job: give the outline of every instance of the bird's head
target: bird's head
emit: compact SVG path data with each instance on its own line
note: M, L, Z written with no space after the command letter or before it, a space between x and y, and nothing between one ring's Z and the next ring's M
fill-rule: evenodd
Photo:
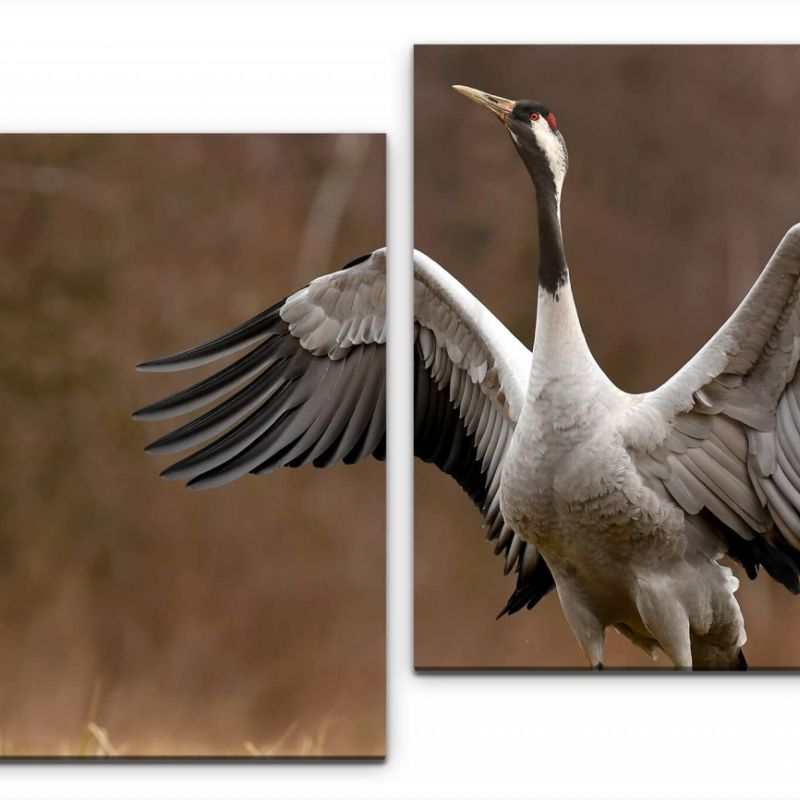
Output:
M509 133L533 180L541 201L551 195L558 206L563 182L568 166L567 148L553 112L541 103L529 100L514 101L465 86L456 85L452 87L479 105L491 111L502 123Z

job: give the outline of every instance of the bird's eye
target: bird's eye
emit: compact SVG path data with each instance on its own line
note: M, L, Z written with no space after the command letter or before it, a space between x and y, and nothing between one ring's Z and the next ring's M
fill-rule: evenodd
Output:
M530 114L530 120L532 121L536 121L540 118L540 114L535 112L534 112Z

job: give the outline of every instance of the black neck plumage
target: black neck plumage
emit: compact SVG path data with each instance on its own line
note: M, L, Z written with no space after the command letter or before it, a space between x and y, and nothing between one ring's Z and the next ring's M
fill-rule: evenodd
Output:
M552 194L544 195L537 187L537 207L539 242L539 284L541 288L557 298L559 288L567 282L568 276L568 269L564 251L562 234L554 188Z
M538 223L539 243L539 286L557 299L559 288L568 281L568 269L565 256L559 214L557 190L554 175L543 154L525 138L518 137L515 141L519 152L533 182L535 189Z

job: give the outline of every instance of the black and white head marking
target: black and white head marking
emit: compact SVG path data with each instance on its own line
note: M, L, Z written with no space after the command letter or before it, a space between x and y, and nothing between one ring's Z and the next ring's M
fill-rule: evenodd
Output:
M539 284L545 292L557 300L559 288L567 283L568 275L560 224L560 196L568 164L567 149L553 113L541 103L528 100L515 101L462 85L454 85L454 89L490 112L501 121L508 131L533 181L535 187L539 236Z
M507 121L507 128L534 182L542 200L552 199L555 203L556 211L560 213L560 198L564 180L568 166L568 155L564 139L558 128L555 116L549 108L536 101L521 100L515 103L514 108Z
M537 101L522 100L516 102L506 121L506 126L535 186L538 218L540 256L539 263L539 286L557 301L559 288L567 282L568 273L560 225L560 197L568 165L567 149L553 112Z

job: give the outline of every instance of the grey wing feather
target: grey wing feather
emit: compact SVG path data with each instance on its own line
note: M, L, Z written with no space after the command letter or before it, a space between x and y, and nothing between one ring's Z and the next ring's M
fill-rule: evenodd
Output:
M482 304L435 262L416 251L414 292L415 316L415 455L453 477L475 502L483 516L488 538L495 542L495 553L504 556L504 572L517 571L517 588L501 614L532 607L555 586L547 566L534 547L522 541L503 518L498 498L502 465L524 401L524 384L530 369L531 354Z
M149 452L160 454L178 452L205 443L203 447L162 471L165 477L187 480L190 487L203 488L226 483L246 473L265 473L282 466L297 466L309 462L322 467L341 461L352 464L372 455L381 460L385 454L385 250L381 249L355 260L340 271L319 277L312 283L233 330L202 345L138 366L143 371L181 370L209 363L252 346L250 350L226 367L187 388L134 413L135 420L165 420L225 398L214 407L147 446Z
M642 474L661 481L690 518L701 514L711 517L723 548L742 563L753 578L759 565L794 592L800 592L800 378L796 369L800 358L800 225L789 230L746 298L708 344L669 381L632 406L624 435ZM651 466L660 463L660 478Z
M154 454L170 454L200 447L162 472L165 477L186 480L191 487L204 488L226 483L248 472L260 475L280 467L311 463L320 468L341 461L352 464L370 455L383 459L386 441L385 310L385 249L358 258L338 272L325 275L235 329L204 344L139 366L142 371L172 371L193 368L246 350L232 363L191 386L134 413L137 420L166 420L217 402L210 409L153 442L147 449ZM524 380L530 367L530 353L481 304L436 263L415 252L415 453L457 479L480 507L497 552L505 556L505 571L518 571L517 590L504 611L532 605L553 586L548 569L534 548L523 543L503 520L499 505L500 470L524 397Z

